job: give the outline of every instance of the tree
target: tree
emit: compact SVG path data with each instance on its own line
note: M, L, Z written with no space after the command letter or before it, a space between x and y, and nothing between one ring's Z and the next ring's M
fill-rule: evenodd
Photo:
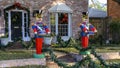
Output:
M115 43L119 43L120 41L120 35L119 37L120 31L120 20L112 20L109 25L110 31L112 35L113 42Z
M103 4L101 3L97 0L89 0L93 3L89 5L89 7L94 8L101 10L107 11L105 10L107 10L107 6L106 5L108 4Z

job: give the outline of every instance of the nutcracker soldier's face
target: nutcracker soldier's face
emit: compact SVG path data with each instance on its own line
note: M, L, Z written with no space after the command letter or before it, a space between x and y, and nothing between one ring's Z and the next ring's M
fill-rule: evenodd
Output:
M83 15L82 18L83 24L85 24L85 25L89 22L87 13L85 12L83 12L82 15Z
M36 18L36 20L41 22L42 20L42 18Z
M40 21L41 23L42 19L42 15L41 14L37 14L36 17L36 21Z
M87 25L88 20L89 19L83 19L83 22L86 22Z

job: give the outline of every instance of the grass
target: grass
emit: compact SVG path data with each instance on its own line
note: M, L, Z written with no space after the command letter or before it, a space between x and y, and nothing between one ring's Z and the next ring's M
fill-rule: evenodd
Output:
M72 47L68 48L69 47L65 48L54 48L52 49L62 51L69 52L78 53L79 51Z
M120 45L118 44L111 44L107 45L91 45L94 46L96 49L96 51L101 53L102 51L102 53L109 52L120 52Z
M46 66L34 65L26 65L28 66L24 66L14 67L7 67L10 68L48 68Z
M33 57L33 53L36 51L32 50L7 50L5 51L0 51L0 60L4 60L17 59L23 59L32 58Z
M120 47L96 47L95 51L96 49L96 52L100 53L113 52L120 52ZM55 50L62 50L67 52L71 52L78 53L79 51L72 47L68 47L66 48L52 48Z
M24 59L33 58L33 53L35 53L35 50L8 50L4 51L0 51L0 60L9 60L20 59ZM28 65L26 66L12 67L7 67L10 68L48 68L46 66L34 65Z
M101 52L99 53L103 52L101 53L110 52L120 52L120 44L102 44L104 45L96 44L89 44L92 46L96 48L96 52Z
M113 52L120 52L120 47L98 47L97 46L96 51L100 53Z
M35 49L33 50L28 50L25 49L21 50L8 50L4 51L0 50L0 60L4 60L17 59L22 59L33 58L33 53L35 53ZM91 45L96 47L96 52L100 53L111 52L120 52L120 47L116 45L108 45L110 46L106 45L102 46L98 45ZM57 45L53 45L52 47L54 50L58 50L62 51L61 50L66 52L70 52L76 53L80 52L73 47L62 48Z
M110 59L105 61L108 63L120 63L120 59Z
M11 50L1 51L0 49L0 60L4 60L17 59L22 59L33 58L33 53L35 53L35 50L27 50L23 49L25 50ZM100 46L96 48L96 52L100 53L111 52L120 52L120 47L115 47L117 46L113 47L109 46L110 47L106 46L100 47ZM68 52L78 53L79 51L72 47L63 48L57 47L58 48L54 47L52 48L55 50L56 50Z

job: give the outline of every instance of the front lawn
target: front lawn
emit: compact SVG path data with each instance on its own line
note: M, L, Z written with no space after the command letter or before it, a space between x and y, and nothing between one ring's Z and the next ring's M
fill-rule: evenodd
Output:
M0 60L5 60L18 59L22 59L33 58L33 53L35 53L35 50L8 50L4 51L0 51Z
M74 53L78 53L79 51L72 47L68 47L66 48L53 48L53 50L57 51L61 51Z
M120 63L120 59L108 59L110 60L106 60L106 62L111 63Z
M96 51L101 53L102 51L102 53L107 52L120 52L120 46L116 47L112 47L108 46L109 47L98 47L97 46Z
M46 66L34 65L28 65L26 66L15 67L7 67L10 68L48 68Z
M102 46L104 47L96 47L96 49L95 49L97 53L101 53L112 52L120 52L120 47L109 47L111 46L106 47ZM55 50L62 50L67 52L71 52L78 53L79 51L72 47L68 47L66 48L52 48Z
M4 51L0 50L0 60L4 60L17 59L22 59L33 58L33 54L35 53L35 48L34 50L30 49L32 50L27 50L25 49L21 50L17 49L19 50L8 50ZM104 46L100 47L96 47L96 52L100 53L103 52L101 53L108 52L120 52L120 47L119 46L117 47L118 46L113 47L109 46ZM78 53L79 51L72 47L62 48L63 47L59 47L55 48L57 47L53 47L52 46L53 50L58 51L70 52L74 53Z

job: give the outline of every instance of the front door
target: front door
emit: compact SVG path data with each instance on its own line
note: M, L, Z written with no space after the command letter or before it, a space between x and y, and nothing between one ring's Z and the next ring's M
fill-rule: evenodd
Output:
M13 41L18 40L21 38L22 38L22 12L15 11L11 11L11 38Z

